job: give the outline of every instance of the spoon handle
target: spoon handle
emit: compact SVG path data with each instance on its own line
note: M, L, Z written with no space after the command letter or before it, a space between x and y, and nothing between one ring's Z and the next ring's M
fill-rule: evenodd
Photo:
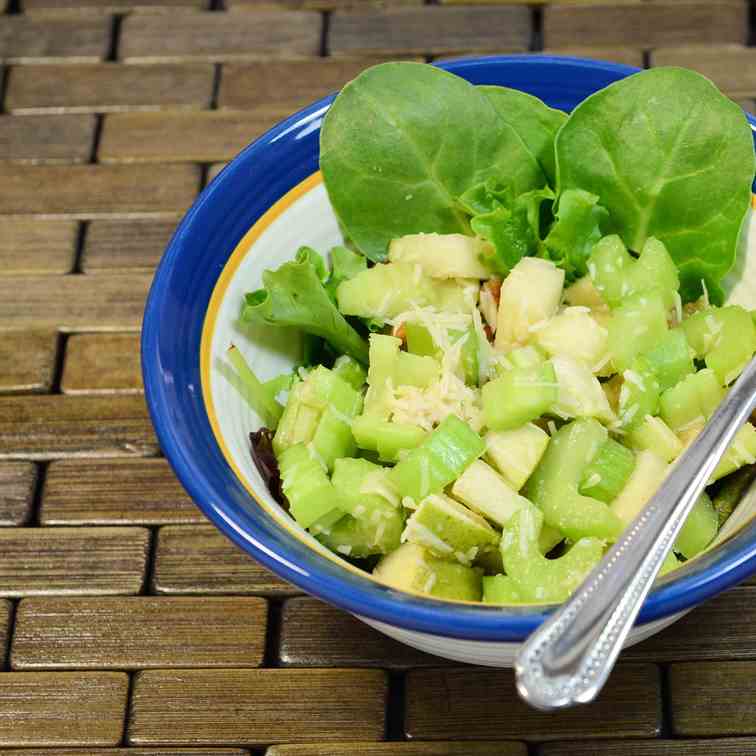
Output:
M679 459L658 491L569 600L536 630L522 645L515 662L518 691L524 700L535 707L547 711L593 700L605 684L625 640L662 564L693 506L734 436L756 406L756 362L755 358L747 367L696 440Z

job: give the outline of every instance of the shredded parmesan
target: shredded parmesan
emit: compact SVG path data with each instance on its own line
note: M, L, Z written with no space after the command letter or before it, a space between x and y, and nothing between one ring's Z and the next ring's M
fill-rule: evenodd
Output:
M705 307L710 307L710 302L708 289L706 283L704 279L701 279L701 283L703 291L703 295L704 303Z

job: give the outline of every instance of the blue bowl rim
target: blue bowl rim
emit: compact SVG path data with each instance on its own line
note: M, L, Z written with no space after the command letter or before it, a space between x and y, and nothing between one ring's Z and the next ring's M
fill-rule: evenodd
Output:
M370 580L364 580L364 588L346 590L341 579L319 573L311 562L304 570L296 567L302 550L314 553L303 543L296 549L274 551L265 544L265 535L251 523L243 531L224 507L221 481L210 481L185 454L173 428L174 414L164 392L157 357L161 334L159 310L167 295L171 270L178 264L178 249L183 238L191 232L195 217L206 204L220 201L225 178L239 171L262 150L306 121L322 116L334 98L332 94L299 111L275 126L241 151L197 199L179 224L156 271L146 303L141 338L142 367L146 402L162 450L183 486L208 519L235 544L273 572L306 592L348 612L401 628L440 636L481 641L514 641L523 639L547 617L552 608L520 611L516 609L445 602L385 589ZM689 609L746 578L756 570L756 527L749 526L731 540L728 547L710 567L698 573L684 574L655 588L646 600L638 620L639 624L657 621ZM437 61L433 64L457 74L480 65L520 65L545 66L555 63L626 76L638 72L638 68L617 63L566 56L512 56L481 56ZM756 117L746 112L751 129L756 132Z

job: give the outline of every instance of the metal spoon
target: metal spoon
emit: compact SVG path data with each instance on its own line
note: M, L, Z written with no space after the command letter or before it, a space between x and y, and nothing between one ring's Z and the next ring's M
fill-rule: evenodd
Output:
M756 358L749 364L695 441L679 459L660 489L568 601L564 604L525 641L515 660L517 687L522 698L534 707L547 711L593 701L608 678L624 642L664 560L694 504L736 433L756 407Z

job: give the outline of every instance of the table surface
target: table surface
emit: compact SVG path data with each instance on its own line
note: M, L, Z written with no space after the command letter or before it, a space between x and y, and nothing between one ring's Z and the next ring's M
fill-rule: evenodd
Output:
M225 161L284 115L334 89L374 61L478 52L565 51L640 65L677 64L698 68L749 109L756 94L756 49L750 47L748 2L676 0L534 5L392 0L10 0L0 28L0 416L0 754L22 753L110 754L435 755L756 754L756 687L756 583L739 587L694 612L672 629L626 652L598 703L551 717L528 710L516 699L511 672L452 665L391 642L344 614L301 594L254 563L204 522L161 458L144 406L139 370L138 330L152 271L179 217Z

